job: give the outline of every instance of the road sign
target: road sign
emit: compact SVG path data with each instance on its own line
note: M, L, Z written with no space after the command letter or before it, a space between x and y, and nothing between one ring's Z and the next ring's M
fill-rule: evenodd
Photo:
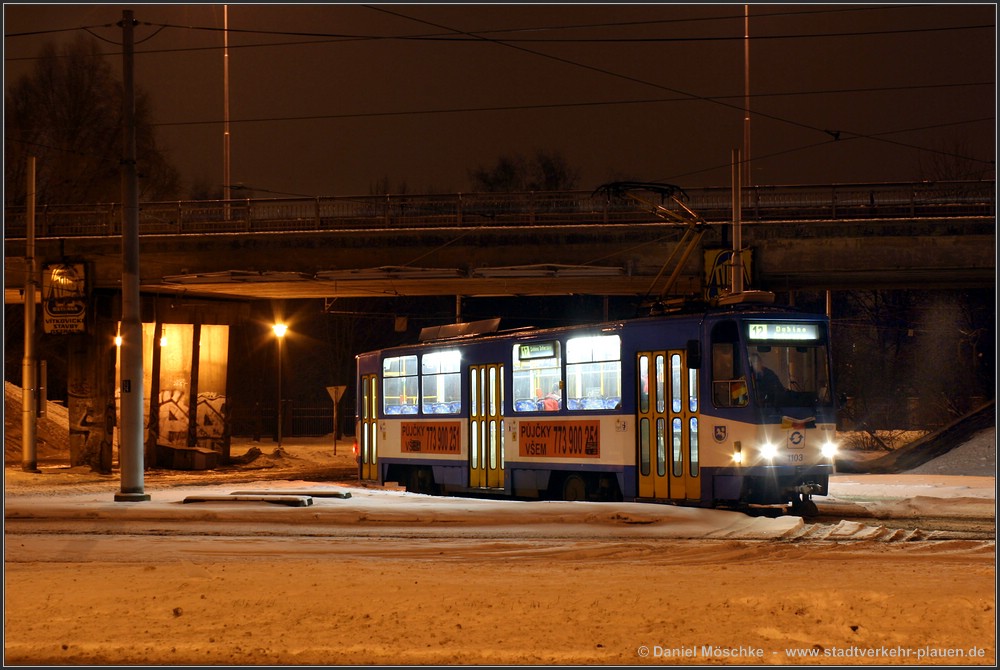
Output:
M334 428L333 432L334 438L334 455L337 455L337 442L339 422L338 421L338 408L339 402L346 389L346 386L331 386L326 388L334 404Z

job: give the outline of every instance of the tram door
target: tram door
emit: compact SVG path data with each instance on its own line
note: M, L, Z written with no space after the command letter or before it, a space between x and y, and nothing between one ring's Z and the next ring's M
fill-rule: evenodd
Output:
M500 488L504 486L504 433L502 409L503 405L503 364L489 364L469 366L470 413L469 438L469 457L470 487L489 488Z
M377 480L378 474L377 451L377 417L378 395L378 380L377 375L363 375L361 381L361 395L359 444L361 469L360 477L364 480Z
M686 352L681 350L641 352L637 353L637 476L639 488L638 497L664 499L696 499L700 497L700 473L698 431L699 394L697 370L688 370L686 363Z

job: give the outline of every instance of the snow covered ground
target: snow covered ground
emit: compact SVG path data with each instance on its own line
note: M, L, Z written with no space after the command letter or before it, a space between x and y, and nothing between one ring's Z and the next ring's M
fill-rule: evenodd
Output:
M267 443L234 445L233 454L256 445L265 453L244 466L222 472L151 472L145 479L148 503L113 502L121 479L50 459L39 474L22 472L16 459L5 467L5 664L127 665L988 665L996 665L995 540L947 538L918 524L928 517L995 519L995 428L950 451L940 470L886 475L837 475L821 508L851 509L853 520L818 524L794 516L754 517L731 511L630 503L531 502L432 497L301 474L350 468L350 446L323 438L287 442L280 453ZM312 504L299 506L229 500L234 492L307 496ZM192 498L223 497L225 501L184 502Z
M251 484L152 488L150 503L111 503L113 488L48 496L22 493L8 497L5 554L5 660L8 664L103 665L716 665L995 665L995 541L933 539L933 533L851 521L825 525L806 523L797 517L753 518L734 512L624 503L514 502L432 497L338 484L278 480ZM993 505L989 478L960 478L915 498ZM294 507L252 502L181 502L188 497L252 491L314 494L312 506ZM874 490L881 501L909 492L904 476ZM853 501L866 499L858 484L846 484Z
M819 538L899 540L907 533L879 526L878 517L904 518L954 516L993 517L995 501L995 478L985 477L936 477L920 475L853 475L836 477L828 498L817 498L822 510L830 503L847 502L866 511L872 522L844 521L837 525L811 523L798 516L756 517L730 511L632 503L582 503L492 500L416 495L398 489L284 480L195 486L147 487L150 502L110 505L118 488L110 481L101 487L90 484L27 492L15 483L33 475L8 470L9 489L5 504L6 518L112 519L139 520L183 519L188 522L269 522L280 518L282 522L330 525L423 526L446 523L449 528L466 527L485 528L516 525L522 535L561 536L601 534L682 539L770 539ZM305 511L288 510L286 506L242 500L232 494L278 494L292 498L288 502L309 504ZM933 531L922 532L928 538L936 537Z

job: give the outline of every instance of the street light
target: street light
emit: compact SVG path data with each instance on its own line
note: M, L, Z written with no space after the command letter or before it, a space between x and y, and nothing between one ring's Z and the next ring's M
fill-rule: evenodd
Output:
M287 325L283 323L275 323L272 328L277 340L277 440L279 450L282 444L282 360L282 342L287 330Z

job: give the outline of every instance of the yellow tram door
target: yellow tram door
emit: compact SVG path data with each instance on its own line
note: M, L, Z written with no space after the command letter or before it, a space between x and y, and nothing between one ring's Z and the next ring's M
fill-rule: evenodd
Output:
M667 351L667 359L669 386L668 393L669 403L668 407L671 473L670 478L670 499L701 499L699 425L700 401L698 369L688 369L686 351L682 350Z
M637 403L637 465L638 495L642 498L669 498L668 468L666 449L666 433L667 417L665 413L666 402L665 365L665 352L638 352L637 357L636 383Z
M504 486L504 465L503 390L503 364L471 365L469 371L470 414L469 421L469 457L470 487L487 488L500 488Z
M361 383L361 398L359 436L359 457L361 465L361 480L377 480L378 474L377 451L378 453L377 420L378 392L378 379L376 374L362 376Z
M686 352L682 350L641 352L637 353L637 474L639 497L676 500L700 498L698 426L698 381L697 370L688 370L686 364Z

